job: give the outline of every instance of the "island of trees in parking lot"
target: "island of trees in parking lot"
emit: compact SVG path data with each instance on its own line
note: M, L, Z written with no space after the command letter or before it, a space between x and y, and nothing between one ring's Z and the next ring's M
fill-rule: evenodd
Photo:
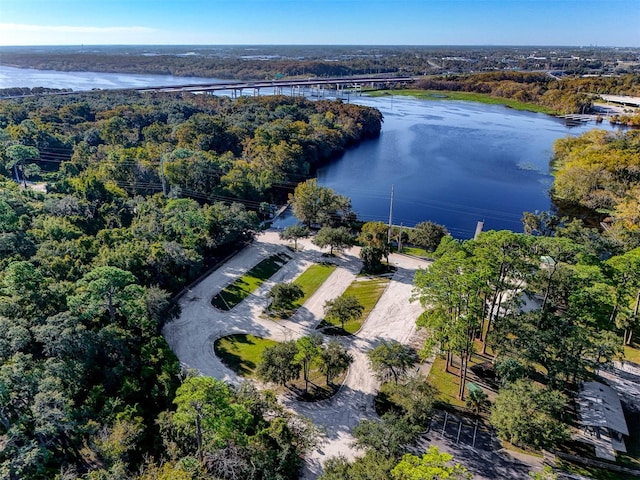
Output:
M219 478L296 479L304 455L314 446L318 433L311 424L279 407L272 396L247 385L237 388L183 371L159 331L173 316L172 296L207 267L251 239L275 204L305 191L331 201L328 210L299 209L300 220L312 227L326 229L316 240L330 248L361 242L364 263L376 267L391 248L379 225L356 223L347 198L318 188L309 177L314 167L364 138L379 134L382 118L378 110L343 103L279 97L229 99L200 95L95 93L60 97L36 97L0 102L0 470L6 479ZM596 219L605 214L610 234L584 225L580 219L563 219L550 215L525 215L525 234L492 231L476 241L460 243L432 224L405 236L435 252L435 268L416 277L416 293L432 308L419 320L434 340L423 353L438 346L446 361L457 359L464 397L464 370L476 344L497 353L511 369L500 370L506 392L495 402L495 423L501 435L517 444L539 446L564 441L566 430L557 423L566 398L555 391L570 388L618 355L624 343L633 345L638 327L637 297L639 226L633 201L637 199L638 139L636 133L592 134L556 146L557 185L554 195L587 210ZM366 421L354 431L357 443L369 452L353 464L337 459L328 464L328 472L348 478L353 472L376 471L384 478L402 478L422 463L449 461L432 450L422 458L403 454L427 420L437 393L424 383L412 384L403 376L417 359L405 346L389 343L369 355L388 395L380 421ZM497 315L513 281L520 281L546 301L537 314ZM532 398L546 404L536 431L510 428L504 412L520 414L514 398ZM47 183L47 194L34 188L33 182ZM540 257L551 257L550 269L541 267ZM464 476L458 465L443 467ZM523 426L522 415L512 425Z

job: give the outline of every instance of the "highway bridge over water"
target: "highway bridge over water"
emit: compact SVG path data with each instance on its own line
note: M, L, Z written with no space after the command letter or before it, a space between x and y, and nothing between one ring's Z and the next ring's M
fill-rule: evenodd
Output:
M346 77L289 79L246 81L218 81L209 83L157 86L114 88L73 91L68 90L60 91L52 91L6 96L1 98L17 98L47 95L71 95L80 93L121 92L133 91L146 92L175 92L204 93L229 92L232 97L242 96L246 91L255 96L261 95L261 91L271 95L286 94L293 96L299 96L304 95L304 89L316 91L318 97L323 97L326 90L335 90L340 97L342 93L361 92L364 87L381 88L389 88L399 85L412 83L421 77L367 75Z
M241 96L246 89L256 96L260 95L260 91L269 89L270 94L285 94L288 90L290 95L302 94L302 89L315 89L320 93L326 89L340 91L347 89L358 92L364 87L383 88L393 87L399 84L407 84L415 81L417 77L405 76L400 77L382 76L356 76L352 77L314 78L279 80L249 81L248 82L240 81L218 82L209 84L192 84L171 86L146 87L131 89L146 92L181 92L204 93L213 93L221 91L230 91L232 97Z

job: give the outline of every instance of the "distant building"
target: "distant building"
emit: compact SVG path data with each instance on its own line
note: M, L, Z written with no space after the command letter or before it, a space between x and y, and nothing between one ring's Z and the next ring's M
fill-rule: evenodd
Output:
M585 382L582 386L578 398L578 402L581 420L584 431L584 440L595 445L596 457L615 461L615 452L627 453L624 436L628 436L629 432L620 400L616 390L600 382Z

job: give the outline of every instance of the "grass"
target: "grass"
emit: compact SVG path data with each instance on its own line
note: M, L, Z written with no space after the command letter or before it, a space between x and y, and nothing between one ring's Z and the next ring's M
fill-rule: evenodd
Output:
M557 458L556 463L556 467L566 472L597 480L629 480L636 477L631 477L630 475L599 468L582 465L571 462L564 459Z
M372 277L374 278L360 278L353 282L345 291L343 295L350 296L354 296L364 308L360 319L346 322L343 330L339 322L331 322L326 319L321 322L318 328L325 328L325 333L338 335L353 334L359 330L364 322L379 300L390 281L388 278Z
M261 355L265 348L277 344L275 341L253 336L248 334L234 334L217 339L214 343L214 349L215 353L221 360L223 364L239 375L245 377L254 377L258 365L261 359Z
M451 373L445 372L446 362L446 357L436 356L428 376L427 381L437 389L438 393L436 399L440 404L448 405L458 409L462 409L464 414L471 412L466 406L465 401L458 399L458 393L460 377L458 375L458 371L459 365L456 364L456 358L454 358L454 363L450 368ZM469 367L467 375L467 382L475 382L471 368L484 362L487 361L488 357L484 357L478 353L474 353L469 362ZM495 393L484 385L480 385L488 395L491 402L495 397ZM479 416L488 421L488 411L485 409Z
M293 283L299 286L303 290L304 295L301 299L293 304L298 307L304 304L317 290L326 280L337 267L335 264L327 263L313 264L303 272Z
M403 247L401 253L408 255L419 257L428 257L428 253L425 249L417 247Z
M445 370L446 359L436 355L429 373L427 380L437 391L436 400L441 403L447 404L459 408L466 408L465 402L458 399L459 381L459 377L451 373L447 373Z
M234 334L217 339L214 343L215 354L220 358L223 364L239 375L246 378L255 378L257 366L261 360L261 355L265 348L274 345L278 342L246 334ZM302 400L317 401L329 398L335 394L345 377L346 372L334 379L332 384L326 386L326 376L313 366L309 374L309 386L308 393L304 394L304 382L302 374L287 385L289 389L294 391ZM276 391L285 391L284 387L277 387Z
M305 395L304 390L305 383L301 372L299 377L288 384L289 388L295 392L301 400L312 401L318 401L327 399L334 395L338 390L343 381L346 376L346 372L333 379L333 382L329 385L326 384L326 376L315 367L312 367L309 373L309 382L308 391Z
M324 262L324 263L312 265L303 272L293 283L299 286L303 292L303 297L281 309L274 309L268 308L266 312L269 318L276 320L289 318L294 314L296 310L302 306L317 290L326 280L337 267L335 264Z
M640 365L640 344L633 342L631 346L624 346L624 360L626 360Z
M406 89L402 90L382 91L370 91L367 95L379 97L391 94L394 95L411 96L422 99L435 100L454 100L471 101L488 104L504 105L513 109L548 114L552 115L557 112L549 108L531 103L527 103L505 98L491 96L487 94L483 94L471 92L458 92L429 90Z
M263 260L242 276L226 287L211 299L211 305L221 310L230 310L247 297L280 269L290 258L284 254L277 254Z

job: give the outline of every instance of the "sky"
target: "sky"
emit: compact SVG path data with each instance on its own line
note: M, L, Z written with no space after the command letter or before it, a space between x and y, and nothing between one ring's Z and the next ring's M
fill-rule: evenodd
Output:
M423 45L550 45L640 47L640 0L30 0L0 0L0 45L97 45L101 44L248 45L264 44Z

